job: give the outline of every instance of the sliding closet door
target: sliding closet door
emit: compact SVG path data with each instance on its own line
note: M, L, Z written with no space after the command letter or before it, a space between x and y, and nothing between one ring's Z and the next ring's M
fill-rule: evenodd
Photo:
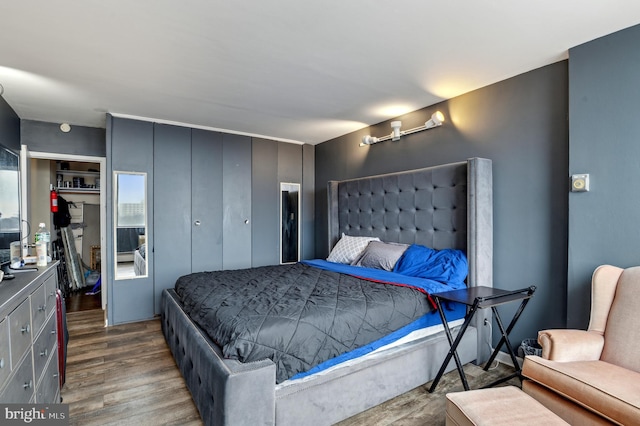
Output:
M230 134L223 134L223 244L223 269L237 269L251 267L251 165L252 158L250 137Z
M192 215L191 222L192 235L191 248L191 268L193 272L222 270L223 236L222 226L223 218L222 185L223 177L222 156L222 133L193 129L192 133L191 170L192 175L191 196Z
M191 272L191 128L154 124L154 150L153 154L154 174L154 225L155 235L154 254L155 260L154 287L155 313L160 314L160 303L162 290L174 287L177 278Z
M278 264L280 260L279 227L279 205L278 162L278 142L264 139L253 138L252 145L253 158L252 163L252 267Z

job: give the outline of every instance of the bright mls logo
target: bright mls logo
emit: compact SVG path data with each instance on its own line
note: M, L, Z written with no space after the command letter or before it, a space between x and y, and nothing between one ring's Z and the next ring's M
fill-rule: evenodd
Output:
M12 425L25 424L47 426L65 426L69 425L69 408L67 404L56 404L52 405L42 404L0 404L1 409L0 422L3 425Z

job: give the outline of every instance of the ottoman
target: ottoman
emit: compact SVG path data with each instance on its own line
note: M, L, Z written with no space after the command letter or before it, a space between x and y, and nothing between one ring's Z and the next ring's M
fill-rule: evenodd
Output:
M487 425L493 426L500 425L540 424L546 426L559 425L569 425L537 401L514 386L501 387L446 394L446 426Z

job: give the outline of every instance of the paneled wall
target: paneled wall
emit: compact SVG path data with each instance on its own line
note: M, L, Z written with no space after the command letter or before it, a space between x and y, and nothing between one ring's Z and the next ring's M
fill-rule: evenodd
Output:
M308 186L314 173L313 147L177 126L109 117L107 132L108 170L148 172L148 244L149 278L111 281L109 316L111 324L146 319L158 314L161 294L164 289L173 287L177 278L187 273L208 270L235 269L279 263L280 235L279 182L297 182ZM303 209L303 233L308 232L313 213L312 204L306 203ZM132 145L144 152L145 160L138 163L138 154L126 150ZM111 189L107 194L109 204L114 203ZM134 306L141 298L143 309ZM112 255L106 263L113 269ZM313 234L306 238L307 244L313 241ZM109 228L113 230L113 211Z
M327 254L326 184L328 180L337 180L417 168L464 160L476 156L493 160L494 207L494 286L511 290L536 284L538 290L511 335L514 343L518 343L525 337L536 337L540 328L564 326L566 295L568 123L567 116L567 62L563 61L514 77L398 118L402 121L402 130L420 126L438 109L444 113L446 121L441 127L403 137L398 142L388 141L371 146L359 147L363 135L383 136L391 133L390 120L316 146L316 255L321 258ZM500 309L504 318L518 307L506 305Z
M114 264L114 190L113 171L134 172L142 172L147 174L147 185L153 182L154 174L153 154L154 144L154 132L153 123L141 121L120 119L107 116L106 142L107 150L107 180L106 184L107 210L107 227L106 248L103 252L107 261L102 263L113 272ZM114 280L114 273L108 273L108 299L107 304L109 325L134 321L153 317L155 309L153 296L154 292L154 256L148 256L147 260L148 276L144 278L138 278L134 280ZM147 244L152 248L154 243L154 193L148 185L147 192Z

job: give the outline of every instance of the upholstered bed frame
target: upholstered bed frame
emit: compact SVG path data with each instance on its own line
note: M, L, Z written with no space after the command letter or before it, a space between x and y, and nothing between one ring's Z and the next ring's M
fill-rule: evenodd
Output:
M162 330L203 419L207 425L328 425L349 417L432 380L449 348L446 337L441 333L404 344L355 364L339 368L310 380L295 381L275 386L275 365L269 360L243 364L234 360L224 359L220 350L181 309L179 299L173 290L165 290L162 299ZM437 249L457 248L466 250L469 263L468 286L492 286L492 173L490 160L474 158L468 161L385 175L328 183L330 248L342 234L376 236L385 242L418 243ZM476 314L473 325L466 332L458 350L462 362L485 362L489 355L491 339L489 327L482 325L490 310L482 310Z

